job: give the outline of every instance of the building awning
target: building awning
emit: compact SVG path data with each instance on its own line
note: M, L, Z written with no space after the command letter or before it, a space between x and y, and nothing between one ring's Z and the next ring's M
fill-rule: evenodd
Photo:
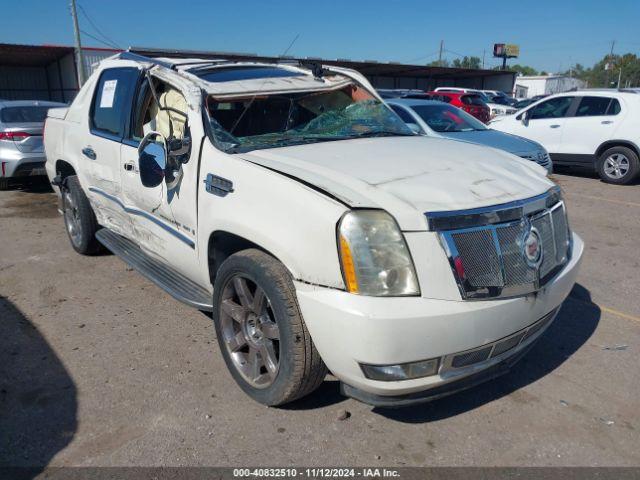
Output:
M7 66L25 66L34 67L47 66L75 50L71 47L66 46L44 45L37 46L33 45L4 44L0 44L0 65Z

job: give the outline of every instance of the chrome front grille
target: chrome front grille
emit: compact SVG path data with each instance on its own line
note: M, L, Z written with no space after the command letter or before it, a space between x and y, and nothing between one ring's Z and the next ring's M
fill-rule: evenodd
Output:
M479 229L466 232L452 233L451 236L458 250L460 257L465 259L464 264L465 271L468 271L468 278L472 285L476 287L487 287L495 285L501 275L501 261L498 253L494 247L494 240L491 230Z
M441 225L440 237L449 259L463 299L500 298L518 296L535 292L559 271L570 258L570 236L564 203L559 197L550 194L518 203L516 207L510 205L477 211L435 216L431 219L434 226ZM456 228L457 224L467 225L475 222L481 225L464 228Z

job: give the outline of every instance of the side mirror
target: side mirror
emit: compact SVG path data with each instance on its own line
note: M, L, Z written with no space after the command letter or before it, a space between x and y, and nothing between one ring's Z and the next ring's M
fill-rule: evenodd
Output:
M530 118L530 110L527 110L521 114L521 121L524 126L528 126Z
M152 188L156 187L162 183L165 177L165 172L167 160L166 146L166 142L163 136L157 132L149 132L142 140L138 148L138 160L140 176L143 187ZM157 138L161 142L156 142Z
M406 123L406 124L409 128L411 130L416 134L420 134L422 133L421 129L419 125L415 123Z

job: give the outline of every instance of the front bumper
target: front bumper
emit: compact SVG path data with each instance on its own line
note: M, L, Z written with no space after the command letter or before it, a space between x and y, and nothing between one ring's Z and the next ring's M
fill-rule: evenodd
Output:
M420 404L428 402L469 389L508 373L512 366L524 356L535 342L535 338L531 343L518 350L515 354L511 355L495 364L478 371L462 377L456 380L433 387L426 390L403 395L380 395L367 392L343 383L339 386L342 394L373 406L383 408L398 408Z
M429 391L440 396L440 387L468 378L482 379L482 371L503 370L519 357L535 340L550 323L554 313L571 291L576 279L584 247L582 240L573 233L573 254L570 261L560 273L535 294L511 299L476 301L461 301L441 300L418 297L392 298L364 297L332 289L318 287L296 282L298 300L309 331L318 350L329 369L344 385L344 392L369 403L382 404L378 397L389 397L389 403L397 403L393 397L430 398L428 392L421 395L415 393ZM427 377L397 381L381 381L366 378L360 364L389 365L420 361L437 357L441 359L439 373ZM481 362L459 368L451 368L450 359L454 356L489 345L528 329L550 313L549 321L533 335L525 338L507 352ZM460 388L444 389L450 394Z

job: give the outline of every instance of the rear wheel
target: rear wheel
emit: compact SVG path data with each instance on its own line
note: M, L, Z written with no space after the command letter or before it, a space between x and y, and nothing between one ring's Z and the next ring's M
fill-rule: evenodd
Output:
M95 215L87 197L81 187L77 176L68 176L62 188L62 196L63 212L65 225L72 247L79 253L85 255L91 255L99 252L101 248L99 243L95 237L95 234L99 227Z
M626 147L619 146L608 149L599 157L597 170L602 180L608 183L619 184L627 184L633 181L637 176L640 170L640 166L637 154L632 150Z
M235 380L245 393L260 403L271 406L284 404L305 396L317 388L326 376L327 370L312 341L301 314L291 276L282 264L264 252L254 249L249 249L231 256L222 265L217 274L214 289L214 322L220 348L227 366Z

